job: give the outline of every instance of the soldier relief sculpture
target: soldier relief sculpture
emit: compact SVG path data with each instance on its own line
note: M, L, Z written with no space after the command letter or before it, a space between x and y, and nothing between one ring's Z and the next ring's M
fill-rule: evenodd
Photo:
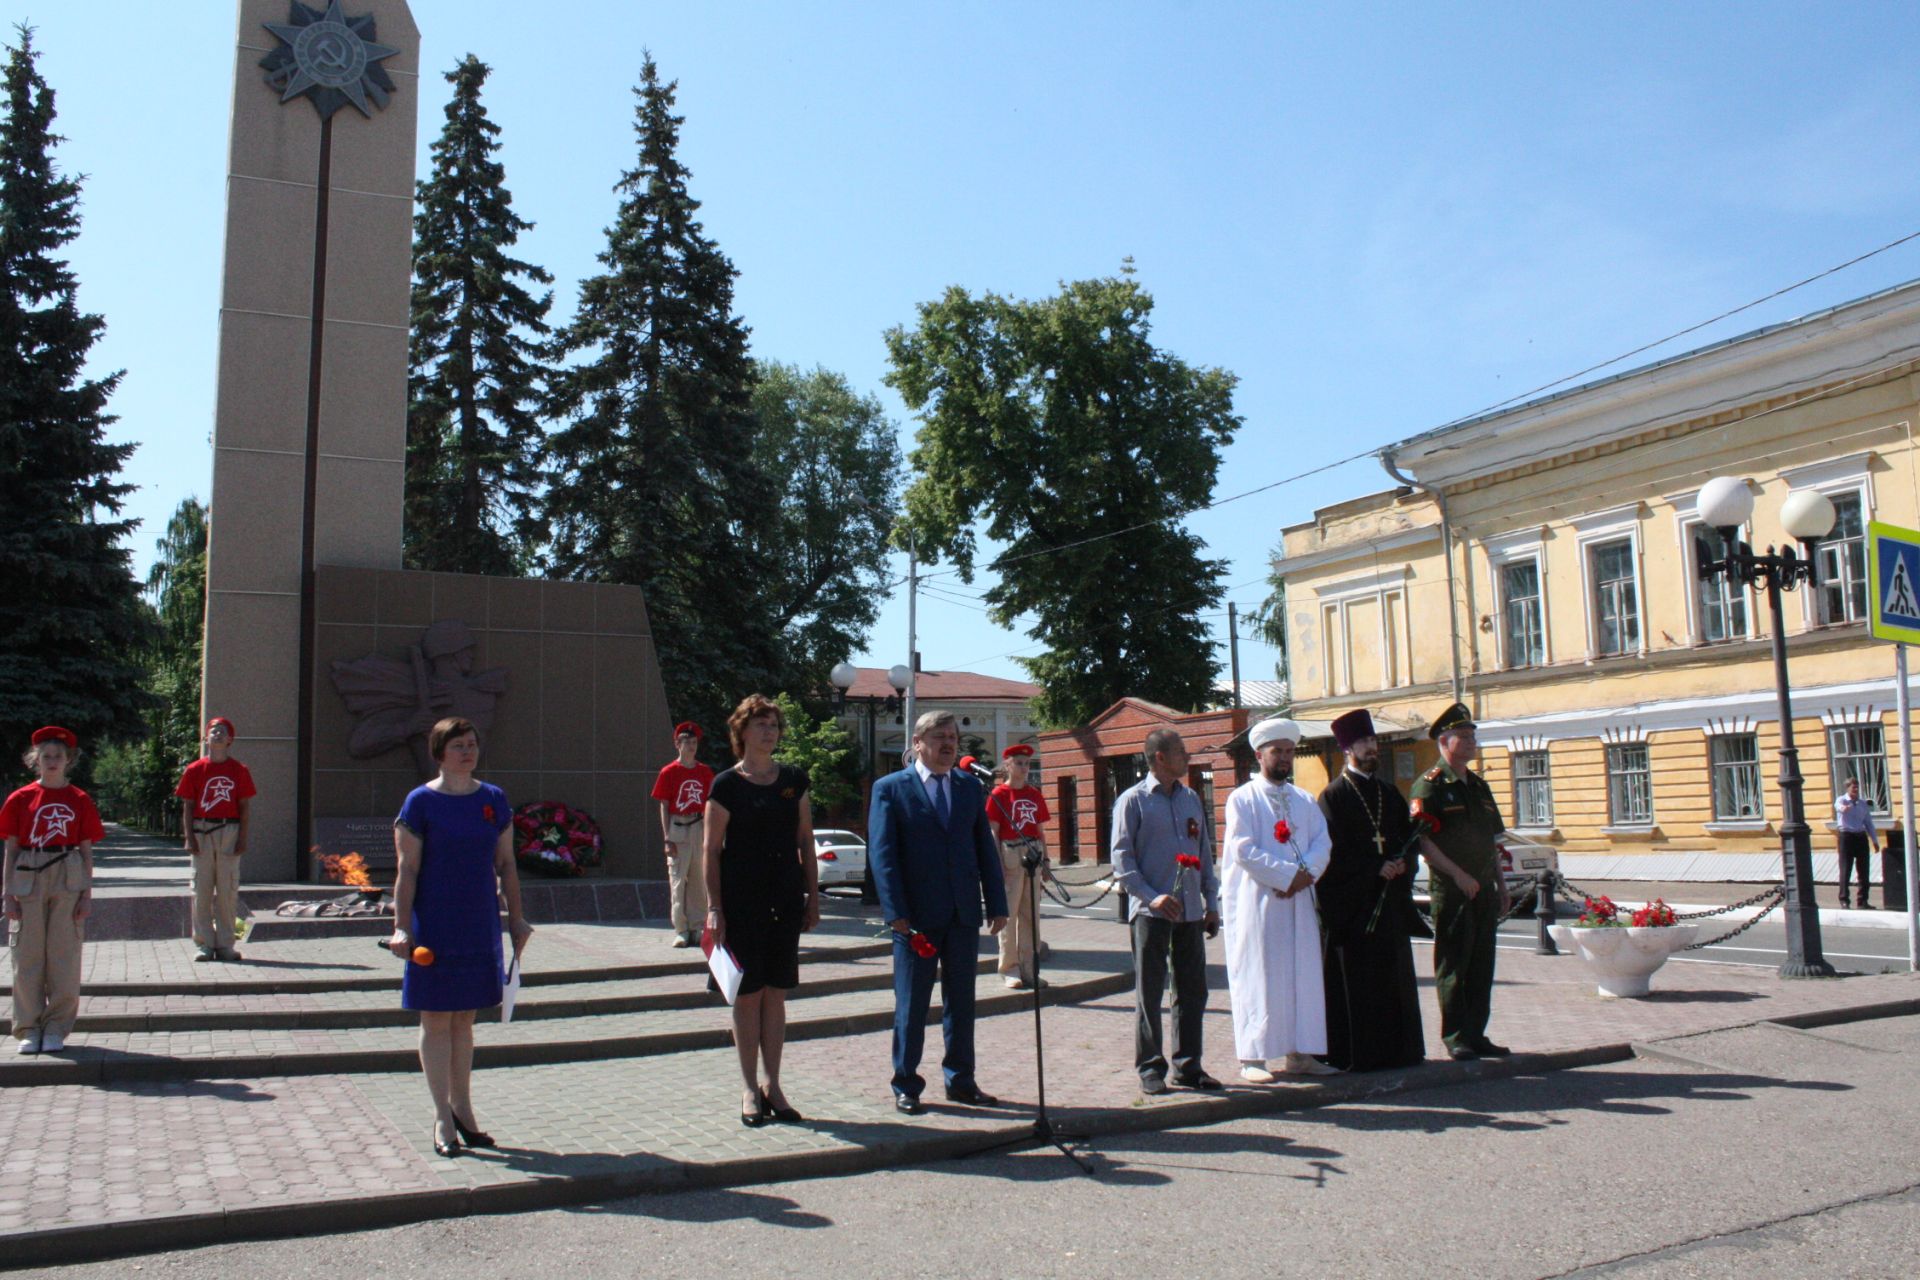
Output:
M475 639L466 624L457 620L438 620L427 627L418 643L408 647L405 659L381 654L333 662L331 678L348 711L357 718L348 744L351 756L366 760L404 746L412 751L419 776L430 779L438 770L427 748L427 737L437 720L456 715L472 722L484 742L489 732L498 698L506 692L509 674L504 666L474 672Z

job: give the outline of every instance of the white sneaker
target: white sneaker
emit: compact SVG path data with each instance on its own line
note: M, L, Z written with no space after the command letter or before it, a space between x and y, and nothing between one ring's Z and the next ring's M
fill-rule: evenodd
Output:
M1022 990L1027 988L1027 984L1024 979L1016 975L1009 975L1004 978L1004 986L1010 990Z
M20 1038L16 1047L16 1053L24 1055L29 1055L41 1052L41 1034L36 1030Z
M1327 1076L1341 1073L1339 1069L1306 1054L1294 1053L1286 1056L1285 1073L1291 1075Z
M64 1035L56 1031L47 1031L42 1034L40 1050L45 1053L53 1053L62 1051L65 1047Z
M1256 1063L1243 1063L1240 1072L1241 1079L1247 1083L1264 1085L1274 1083L1277 1077L1263 1065Z

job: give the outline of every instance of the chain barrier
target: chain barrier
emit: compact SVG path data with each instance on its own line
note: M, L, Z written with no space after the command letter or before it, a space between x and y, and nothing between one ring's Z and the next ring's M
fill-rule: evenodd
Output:
M1744 899L1724 906L1695 911L1674 913L1676 923L1710 918L1757 906L1763 908L1726 933L1682 948L1686 951L1701 950L1727 942L1745 933L1782 906L1785 901L1785 885L1771 885ZM1556 872L1551 873L1557 889L1569 897L1584 901L1594 897Z
M1753 927L1775 910L1785 903L1785 888L1776 886L1766 894L1773 900L1760 911L1744 922L1727 933L1715 938L1692 944L1682 949L1687 951L1698 950L1720 944L1737 937Z
M1096 905L1115 889L1116 885L1109 872L1096 870L1092 877L1084 880L1061 880L1048 865L1042 869L1039 878L1043 892L1058 905L1077 910L1087 910ZM1084 903L1077 902L1070 893L1070 888L1087 888L1099 883L1106 880L1105 887L1091 899Z

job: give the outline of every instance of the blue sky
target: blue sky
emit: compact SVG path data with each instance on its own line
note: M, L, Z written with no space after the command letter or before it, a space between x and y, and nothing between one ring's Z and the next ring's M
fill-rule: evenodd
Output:
M632 158L630 93L645 46L680 86L683 150L708 229L740 269L737 301L761 357L836 369L889 404L909 442L914 425L885 386L882 333L950 284L1033 297L1068 279L1111 273L1128 254L1157 300L1156 339L1188 360L1235 371L1245 428L1227 455L1219 492L1239 492L1420 431L1608 358L1920 228L1920 138L1905 107L1920 13L1912 4L1323 5L1191 3L703 4L414 0L429 73L473 51L495 68L488 92L518 210L538 224L521 249L559 277L556 315L566 315L616 206L611 184ZM72 248L85 306L109 321L96 365L126 370L117 435L142 443L129 468L141 568L172 507L208 487L234 5L0 0L5 23L32 22L59 103L63 167L86 174L83 236ZM1375 464L1362 461L1192 519L1214 553L1231 560L1230 597L1251 608L1280 527L1386 482ZM1034 649L964 603L922 596L924 665L1018 676L1009 651ZM1919 241L1644 357L1655 358L1920 276ZM862 662L888 666L905 656L905 600L892 599ZM441 125L446 84L423 81L421 163ZM1243 642L1243 675L1270 676L1272 653Z

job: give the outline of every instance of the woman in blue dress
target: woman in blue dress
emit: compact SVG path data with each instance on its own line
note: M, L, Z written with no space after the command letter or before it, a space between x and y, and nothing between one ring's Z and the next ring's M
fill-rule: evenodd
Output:
M434 1148L441 1157L458 1155L462 1146L493 1147L493 1139L479 1127L471 1102L475 1013L502 1003L503 960L499 908L504 895L516 959L533 931L524 918L514 855L510 808L503 790L473 777L480 751L473 723L456 717L440 720L429 736L429 750L440 768L438 777L408 794L394 825L400 870L394 892L396 926L387 946L407 962L402 985L402 1007L421 1012L420 1060L436 1109Z

